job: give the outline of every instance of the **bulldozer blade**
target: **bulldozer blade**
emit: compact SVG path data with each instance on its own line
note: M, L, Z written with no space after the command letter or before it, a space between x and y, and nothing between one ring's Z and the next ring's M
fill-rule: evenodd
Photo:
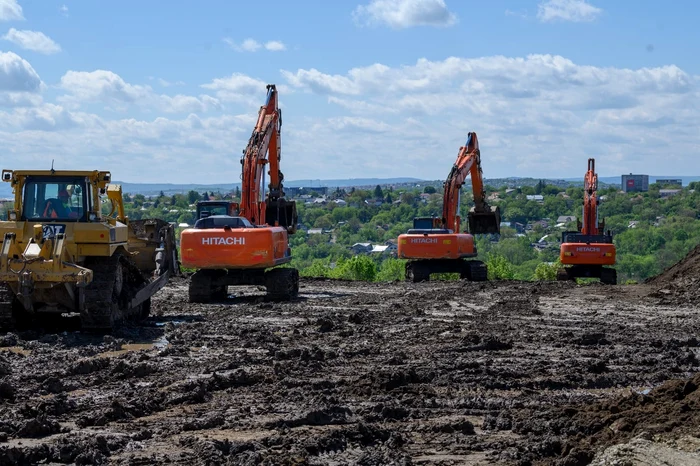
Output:
M488 212L475 212L473 206L468 214L469 233L473 234L500 234L500 227L501 219L500 210L498 206L490 207Z
M289 233L293 233L296 232L298 222L298 218L295 201L288 201L284 199L280 199L272 202L266 206L266 223L269 225L278 225L286 228Z

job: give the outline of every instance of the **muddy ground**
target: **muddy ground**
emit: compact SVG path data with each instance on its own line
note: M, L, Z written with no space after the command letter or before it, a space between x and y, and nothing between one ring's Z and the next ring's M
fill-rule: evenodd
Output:
M229 288L240 293L223 304L188 305L186 279L176 279L154 298L152 317L142 326L124 328L113 336L88 335L75 331L69 318L59 328L0 334L0 464L45 463L108 464L361 464L365 465L452 464L700 464L700 377L692 376L698 369L700 318L693 300L662 283L631 286L576 285L571 283L451 282L374 284L303 279L299 301L288 303L265 302L256 288Z

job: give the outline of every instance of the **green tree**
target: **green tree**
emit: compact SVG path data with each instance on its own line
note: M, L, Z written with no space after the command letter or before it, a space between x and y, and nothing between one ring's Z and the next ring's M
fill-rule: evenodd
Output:
M333 225L332 217L328 214L326 214L317 218L314 223L314 227L317 228L328 229L332 227Z
M425 186L423 192L427 194L435 194L437 191L435 187L431 186Z
M384 197L383 191L380 185L378 185L375 187L374 194L374 198L377 199L383 199Z
M414 193L410 192L406 192L402 193L400 198L402 203L409 205L411 205L415 203L416 197Z
M557 272L561 266L560 262L558 261L550 264L543 262L538 265L535 270L534 277L535 280L545 280L549 281L556 280Z
M497 254L489 253L486 261L488 273L488 278L491 280L511 280L515 278L515 272L513 266L504 256Z
M187 193L187 199L189 203L189 204L193 204L202 198L200 195L197 191L191 190Z
M545 180L539 180L535 187L535 194L542 194L543 191L546 185L544 181Z
M392 258L387 258L380 265L376 278L377 281L400 281L405 279L405 260Z

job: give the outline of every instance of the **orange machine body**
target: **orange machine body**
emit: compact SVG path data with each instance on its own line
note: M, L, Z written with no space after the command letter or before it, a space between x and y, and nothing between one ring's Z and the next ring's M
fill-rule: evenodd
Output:
M469 131L466 144L459 149L457 157L444 184L442 217L414 217L413 228L398 237L398 258L407 259L405 273L406 279L416 282L428 280L432 273L459 273L461 278L476 281L487 280L487 267L482 261L462 259L474 258L477 254L473 234L500 234L500 211L498 206L492 207L487 204L485 195L478 139L476 133ZM468 214L469 233L461 232L460 201L461 189L469 175L472 179L472 188L474 203Z
M402 259L459 259L473 257L477 256L473 235L465 233L438 233L434 234L401 234L398 238L398 257Z
M563 265L596 265L607 266L614 265L616 261L616 249L614 244L610 243L595 243L571 242L571 243L562 243L560 253L560 260Z
M189 268L204 269L225 269L270 268L291 261L286 227L256 227L254 228L224 228L202 229L189 228L182 231L180 244L182 265Z
M181 232L181 263L186 267L197 269L190 279L189 288L189 302L204 303L228 298L228 286L252 285L265 287L269 298L287 300L293 299L298 295L299 283L298 270L290 267L276 267L291 261L291 253L287 235L295 233L298 223L295 201L286 201L283 185L284 177L280 169L281 153L281 111L278 105L278 93L274 84L268 84L265 104L260 107L256 124L241 159L241 200L240 204L215 201L198 203L196 225Z
M615 284L617 280L614 268L608 267L615 264L616 258L616 249L611 231L605 231L605 221L599 219L598 208L600 201L597 195L598 179L595 170L595 160L591 157L588 161L588 169L584 178L584 193L582 217L578 223L576 231L566 231L562 233L562 243L560 247L560 263L565 266L557 271L557 280L572 280L578 278L599 278L602 283Z

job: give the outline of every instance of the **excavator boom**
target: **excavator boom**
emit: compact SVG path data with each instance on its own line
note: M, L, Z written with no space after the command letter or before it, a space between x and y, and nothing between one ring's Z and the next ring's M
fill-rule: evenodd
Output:
M283 182L284 176L280 169L281 151L281 128L282 124L281 111L278 106L278 94L275 85L271 84L267 86L267 95L265 103L260 109L254 130L245 149L241 160L242 168L242 187L240 210L240 216L247 218L253 225L260 225L265 224L285 227L289 233L295 233L298 221L295 203L284 200ZM269 164L269 172L270 178L269 191L265 200L261 199L264 188L265 166Z
M459 233L461 220L459 216L460 191L467 177L471 174L474 205L468 214L468 220L469 232L473 234L500 234L500 211L497 206L492 208L486 203L478 139L475 132L469 132L465 146L459 148L457 159L446 180L444 187L443 216L444 227Z

